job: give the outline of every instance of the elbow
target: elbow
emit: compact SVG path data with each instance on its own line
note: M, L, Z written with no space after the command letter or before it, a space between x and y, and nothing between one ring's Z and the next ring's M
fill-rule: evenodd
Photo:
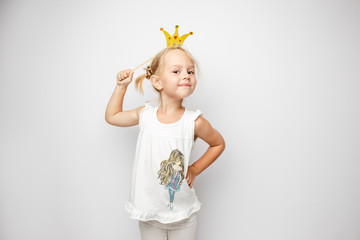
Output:
M106 114L105 115L105 120L108 124L113 125L112 120L110 119L112 119L110 115Z
M223 152L225 150L226 146L225 140L223 139L222 138L221 148L221 152Z
M212 147L217 150L218 154L219 157L223 152L225 150L226 146L224 139L221 136L221 139L219 139L218 143L212 146L209 147Z
M220 135L219 141L217 145L219 150L220 154L222 154L226 147L226 144L224 138Z
M104 115L105 119L105 121L110 124L110 121L111 115L108 110L107 108Z

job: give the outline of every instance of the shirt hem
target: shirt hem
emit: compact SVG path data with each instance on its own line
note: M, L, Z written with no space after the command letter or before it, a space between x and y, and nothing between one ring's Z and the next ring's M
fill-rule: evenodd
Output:
M135 208L132 203L128 202L125 205L125 207L126 211L130 214L130 218L135 220L144 221L152 221L154 220L159 222L165 224L176 222L189 218L192 214L200 210L201 206L201 203L199 202L196 203L189 209L181 212L175 213L171 217L158 214L154 213L144 213Z

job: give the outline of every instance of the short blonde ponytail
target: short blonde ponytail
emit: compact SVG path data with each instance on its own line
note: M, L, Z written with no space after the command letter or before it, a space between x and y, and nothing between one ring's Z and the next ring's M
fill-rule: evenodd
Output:
M153 74L151 67L152 66L148 66L145 68L146 72L147 73L140 75L140 76L136 78L135 83L135 88L141 92L142 94L143 92L143 82L146 77L146 79L150 79L150 78Z
M135 88L141 92L142 94L143 92L143 82L146 77L146 74L144 74L140 75L140 76L136 78L135 83Z

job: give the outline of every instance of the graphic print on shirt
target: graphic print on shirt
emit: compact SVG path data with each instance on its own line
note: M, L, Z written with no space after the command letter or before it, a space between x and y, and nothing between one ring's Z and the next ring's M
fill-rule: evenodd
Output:
M183 154L180 150L176 149L170 153L169 159L162 161L160 165L160 169L158 172L158 178L159 178L161 182L160 183L161 185L165 185L165 189L168 190L170 199L168 206L172 211L174 207L173 203L174 201L175 193L179 191L180 189L180 185L181 185L184 178L184 156Z

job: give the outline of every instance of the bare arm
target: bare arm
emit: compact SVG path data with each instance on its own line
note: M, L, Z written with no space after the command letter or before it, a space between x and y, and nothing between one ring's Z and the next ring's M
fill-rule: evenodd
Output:
M133 73L131 70L125 70L118 73L117 78L117 85L108 103L105 114L105 119L109 124L117 126L126 127L136 125L139 123L139 116L141 111L144 106L131 110L127 111L123 111L123 102L127 87L132 81Z
M186 178L189 185L191 189L195 178L203 171L213 163L221 154L225 148L225 142L223 138L219 132L211 126L209 122L204 118L200 115L195 122L195 137L198 137L210 145L209 146L206 152L195 162L188 168L188 173Z

